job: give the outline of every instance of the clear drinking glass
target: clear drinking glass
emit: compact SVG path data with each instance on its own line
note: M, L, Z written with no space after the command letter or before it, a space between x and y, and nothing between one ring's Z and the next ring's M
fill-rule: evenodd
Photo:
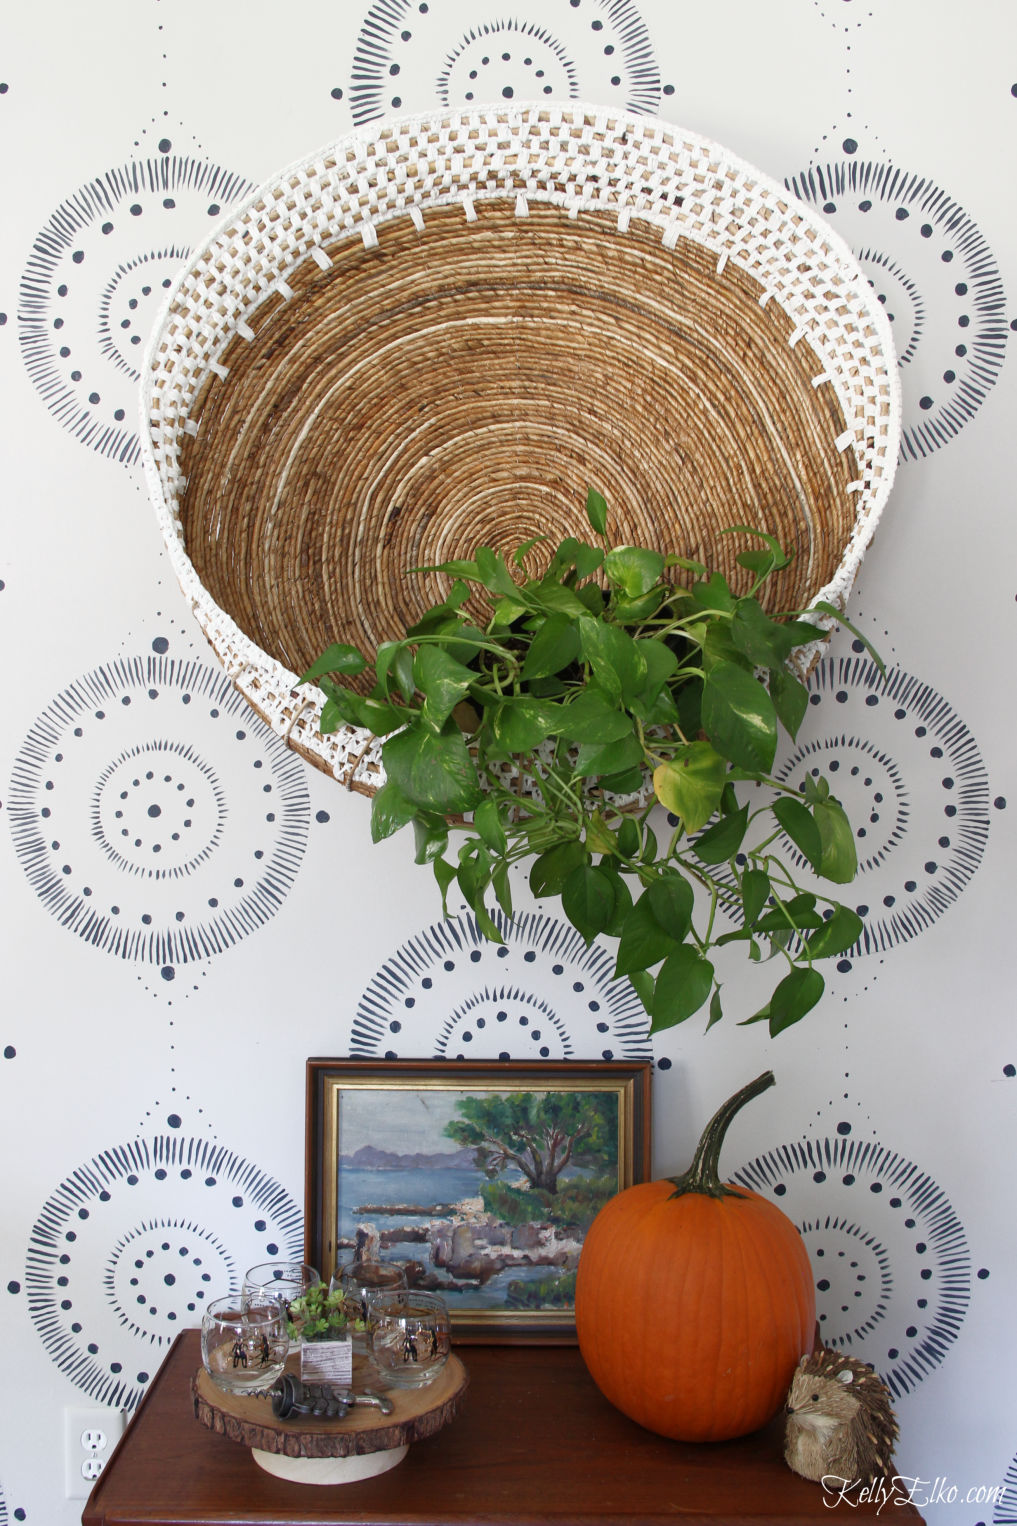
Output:
M380 1291L407 1288L407 1280L403 1267L397 1263L364 1260L352 1262L336 1268L330 1282L330 1291L340 1290L344 1297L344 1304L348 1318L354 1359L362 1367L359 1381L370 1384L377 1380L368 1345L366 1320L369 1303Z
M201 1346L203 1363L213 1381L226 1392L240 1394L269 1387L281 1376L289 1348L286 1310L280 1300L249 1295L241 1299L231 1295L215 1299L205 1309L202 1320Z
M242 1288L242 1301L252 1296L264 1298L271 1297L282 1301L289 1320L291 1303L304 1295L310 1287L320 1284L321 1278L317 1270L306 1264L282 1261L259 1264L249 1269L244 1276ZM299 1329L293 1339L299 1339Z
M348 1263L336 1270L330 1282L330 1291L340 1289L346 1298L348 1317L362 1320L366 1324L369 1301L378 1291L408 1288L404 1267L395 1262L361 1260Z
M417 1388L434 1381L450 1355L450 1324L447 1306L439 1294L408 1290L378 1291L372 1295L368 1306L367 1321L369 1351L384 1383L395 1388Z

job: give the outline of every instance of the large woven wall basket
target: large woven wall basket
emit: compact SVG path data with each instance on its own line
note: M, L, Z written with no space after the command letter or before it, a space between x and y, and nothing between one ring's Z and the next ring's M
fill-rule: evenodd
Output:
M203 630L238 689L280 737L347 785L369 794L383 781L379 743L354 727L320 736L321 692L296 680L331 641L349 641L370 655L446 592L447 579L405 570L540 536L589 535L583 507L591 485L607 498L611 539L691 555L737 579L736 554L752 542L720 533L731 525L760 526L796 554L771 594L781 608L845 601L891 486L899 445L900 402L889 324L848 247L781 186L707 140L658 120L568 103L374 123L281 174L222 222L173 286L148 350L142 403L145 468L174 570Z

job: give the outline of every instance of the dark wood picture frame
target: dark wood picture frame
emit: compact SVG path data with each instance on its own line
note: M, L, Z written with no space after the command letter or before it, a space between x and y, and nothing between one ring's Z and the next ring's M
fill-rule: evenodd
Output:
M413 1280L443 1293L449 1304L456 1342L574 1343L574 1311L568 1291L583 1236L601 1200L651 1175L651 1061L496 1062L309 1058L306 1069L305 1259L328 1280L336 1266L359 1255L413 1263ZM545 1183L538 1213L527 1214L535 1155L513 1151L511 1140L494 1140L486 1125L499 1119L515 1128L520 1110L537 1109L545 1130L552 1120L556 1133L577 1136L564 1173L559 1164L564 1154L540 1162ZM506 1169L515 1172L521 1186L499 1180ZM461 1198L462 1183L473 1180L473 1192ZM559 1181L563 1185L561 1207L554 1202ZM488 1209L495 1193L501 1213Z

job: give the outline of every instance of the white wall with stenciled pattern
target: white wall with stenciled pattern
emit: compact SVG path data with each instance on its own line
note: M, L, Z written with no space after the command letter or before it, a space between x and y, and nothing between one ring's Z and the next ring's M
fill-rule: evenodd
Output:
M0 1330L7 1387L0 1441L0 1525L69 1526L82 1506L63 1497L63 1409L74 1404L134 1408L179 1329L197 1323L205 1294L236 1282L247 1265L302 1246L304 1060L308 1055L654 1057L655 1165L661 1175L682 1167L705 1119L739 1084L772 1065L779 1084L735 1122L724 1165L794 1216L812 1253L824 1336L874 1364L892 1388L901 1429L898 1463L937 1526L1017 1521L1013 1159L1017 1128L1017 1054L1012 999L1017 521L1013 515L1017 234L1012 166L1017 120L1017 11L1003 0L712 0L383 0L242 7L224 0L58 0L55 8L17 7L0 29L0 405L2 409L0 892L3 944L0 1020ZM828 770L858 828L863 942L833 970L823 1005L775 1041L736 1022L744 972L727 973L725 1022L707 1034L697 1019L649 1040L640 1008L610 980L610 961L518 886L519 914L502 950L484 942L461 907L443 924L432 881L399 838L372 847L366 801L341 791L270 737L235 694L194 624L166 562L138 462L138 362L167 284L218 216L287 163L382 115L527 99L578 99L658 115L722 142L825 216L852 246L892 319L905 403L897 482L849 610L888 663L886 683L851 636L837 636L811 680L811 712L783 768Z

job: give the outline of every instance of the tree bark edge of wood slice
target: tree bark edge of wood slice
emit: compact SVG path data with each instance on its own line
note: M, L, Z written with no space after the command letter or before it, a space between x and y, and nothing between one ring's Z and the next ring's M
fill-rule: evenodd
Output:
M388 1450L432 1436L457 1416L469 1385L468 1372L454 1353L434 1382L419 1389L387 1389L386 1396L394 1405L393 1413L386 1416L372 1406L354 1407L342 1420L301 1416L295 1423L275 1418L269 1398L229 1394L217 1387L203 1367L193 1375L191 1386L195 1418L207 1429L255 1449L296 1458L340 1457Z

